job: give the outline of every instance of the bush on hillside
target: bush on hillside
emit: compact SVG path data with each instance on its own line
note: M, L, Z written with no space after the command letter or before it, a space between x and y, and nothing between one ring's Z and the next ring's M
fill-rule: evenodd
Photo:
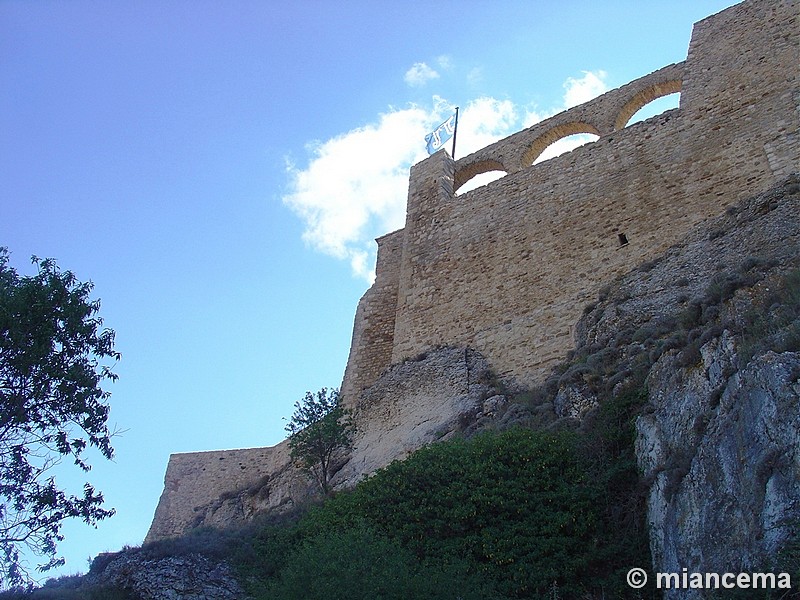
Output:
M637 486L636 470L621 477L618 462L604 472L608 465L589 456L588 436L570 432L538 432L516 428L503 433L486 433L469 440L455 440L421 449L405 461L394 463L348 493L343 493L311 511L298 523L294 545L264 548L270 556L289 552L275 579L267 585L263 598L294 598L301 581L312 578L319 591L305 598L334 598L323 580L333 578L333 569L350 592L347 598L396 597L377 594L383 584L403 578L408 581L404 597L470 598L471 590L481 590L482 597L503 598L545 597L557 588L565 598L591 593L627 594L623 573L632 565L649 565L645 527L621 528L608 504L622 489L610 494L609 485ZM412 586L424 584L443 591L418 595ZM593 442L591 453L605 443L600 436ZM368 568L358 556L369 556ZM455 586L457 581L469 582L469 586ZM638 530L639 540L629 537Z

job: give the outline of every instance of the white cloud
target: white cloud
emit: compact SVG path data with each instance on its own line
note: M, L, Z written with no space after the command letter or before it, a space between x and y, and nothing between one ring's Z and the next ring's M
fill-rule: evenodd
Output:
M540 112L534 107L526 108L522 126L523 129L527 128L546 119L560 111L559 109L549 112Z
M468 72L467 77L467 81L470 86L476 87L482 83L484 78L484 75L482 67L474 67Z
M409 86L416 87L424 85L431 80L439 78L439 73L423 62L417 62L405 73L404 80Z
M310 158L308 166L302 169L291 163L286 166L290 178L289 191L282 199L305 223L304 240L318 251L348 261L354 274L367 280L372 281L375 249L374 238L404 226L409 169L412 165L425 157L424 136L451 114L452 106L440 97L434 97L432 109L424 109L417 106L392 111L382 115L377 123L358 128L324 142L309 145ZM501 138L513 131L516 115L512 101L500 101L490 98L480 98L469 103L461 112L456 152L462 156Z
M599 70L595 72L587 71L583 71L583 77L576 79L571 77L567 79L563 85L565 90L564 97L564 109L573 107L588 101L600 95L609 89L605 81L607 74L605 71Z
M282 199L305 223L304 240L316 250L349 262L354 275L371 282L374 277L375 249L374 238L404 226L409 170L412 165L425 158L424 137L452 113L452 104L434 95L430 107L412 106L402 109L393 109L379 116L378 121L352 130L323 142L308 145L309 161L305 168L288 163L289 189ZM573 102L605 91L604 72L584 72L583 77L565 82L564 106L541 112L534 107L518 107L510 100L481 97L464 104L460 111L456 154L462 157L519 130L565 109ZM573 137L552 145L547 151L547 158L577 146ZM468 183L475 187L498 175L487 174Z
M403 227L409 166L425 157L423 140L436 113L416 106L383 114L377 123L358 128L321 143L317 142L308 147L311 157L307 168L301 169L290 163L286 166L290 179L289 192L282 199L305 223L304 240L319 251L350 262L355 274L370 280L374 253L374 237Z
M460 112L456 151L457 157L462 157L496 141L514 132L518 119L516 108L511 100L499 100L489 97L481 97L468 103Z

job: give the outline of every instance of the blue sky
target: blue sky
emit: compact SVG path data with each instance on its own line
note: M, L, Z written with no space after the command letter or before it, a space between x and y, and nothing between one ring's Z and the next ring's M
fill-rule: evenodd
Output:
M119 381L111 386L112 422L120 428L114 463L96 461L90 477L118 514L95 529L69 523L60 549L68 562L62 573L84 572L87 557L142 541L152 519L170 453L271 445L284 438L284 421L305 391L339 386L348 354L354 312L374 269L374 238L403 226L408 167L425 157L424 136L460 105L458 157L559 111L676 61L684 61L693 23L734 3L726 0L598 0L462 2L171 0L134 2L3 0L0 4L0 244L9 247L14 267L29 274L31 254L53 258L83 280L93 280L106 325L117 331ZM81 475L64 473L64 485L81 486Z

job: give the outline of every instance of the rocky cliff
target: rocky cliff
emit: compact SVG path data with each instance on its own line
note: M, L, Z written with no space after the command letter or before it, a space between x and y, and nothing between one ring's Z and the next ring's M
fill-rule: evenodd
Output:
M637 407L635 451L642 475L654 572L729 572L784 568L780 551L795 540L800 517L800 257L800 175L793 175L771 190L730 207L723 215L704 223L663 254L606 285L575 326L575 351L536 388L516 389L496 377L486 359L469 348L439 348L387 369L351 406L360 431L351 455L341 456L334 482L338 489L350 488L365 476L427 444L488 428L501 429L511 425L590 429L602 404L636 388L644 400ZM226 526L244 522L257 515L296 507L312 495L314 486L284 458L285 465L258 483L227 494L196 511L192 525ZM174 572L195 568L189 563L137 562L123 555L107 565L105 582L130 588L144 585L164 569ZM700 591L667 592L667 598L704 598ZM226 597L227 578L216 597Z
M716 573L785 570L779 561L779 552L795 534L800 518L800 352L768 352L753 359L742 369L737 369L736 342L726 333L703 346L701 363L687 368L676 365L676 355L660 358L648 377L651 414L639 417L637 451L644 476L651 482L648 500L648 516L654 565L658 571L680 573L683 567L693 572ZM682 591L665 597L700 598L702 593Z
M773 190L733 206L725 214L704 224L662 255L604 287L598 302L587 307L576 329L576 348L571 361L564 364L543 384L531 406L508 401L508 396L527 397L520 389L498 396L499 383L485 359L470 349L440 348L390 368L352 406L359 431L352 454L341 457L333 483L339 489L349 488L365 476L423 446L459 433L513 422L543 427L557 421L584 422L601 401L633 380L647 378L650 407L639 421L638 455L643 471L653 481L649 501L654 560L665 570L687 564L717 568L737 556L751 565L774 551L788 534L798 499L800 465L796 448L798 410L797 355L775 351L797 344L797 322L785 300L774 295L784 276L800 266L800 178L794 175ZM313 486L285 457L285 466L256 485L234 491L197 511L193 525L232 525L264 512L292 508L313 494ZM748 550L730 544L714 552L715 541L734 514L754 516L734 519L741 529L735 537L752 545ZM718 514L718 506L725 505L730 513Z
M733 572L781 568L780 550L795 538L800 518L800 269L800 179L795 175L771 191L729 209L726 214L698 229L660 258L646 264L605 288L601 301L588 308L579 326L577 358L561 376L557 397L573 398L571 405L584 405L638 377L643 383L648 398L637 421L636 453L647 488L647 514L655 572ZM702 598L702 591L671 591L665 597Z
M211 560L200 554L188 554L177 556L151 557L137 550L98 556L83 583L90 598L100 597L92 593L91 585L127 591L132 597L142 600L240 600L246 597L231 568L223 562Z

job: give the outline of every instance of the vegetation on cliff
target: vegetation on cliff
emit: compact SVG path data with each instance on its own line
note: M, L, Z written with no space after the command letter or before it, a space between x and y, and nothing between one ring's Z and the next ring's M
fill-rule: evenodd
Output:
M322 388L315 395L307 391L303 400L295 403L295 410L286 428L289 438L289 444L293 461L313 476L325 496L330 493L330 480L333 473L333 461L337 454L349 450L352 446L352 442L355 430L349 411L342 405L338 390Z
M318 599L417 598L485 599L522 598L625 597L624 574L630 566L650 563L638 479L632 452L633 436L632 422L625 416L632 399L627 395L603 410L591 434L566 430L536 431L520 427L435 444L385 468L353 489L306 508L292 518L235 531L200 530L180 539L160 542L133 552L150 561L173 556L202 553L234 565L252 598ZM114 559L109 557L94 563L90 576L97 577Z
M289 584L293 572L309 574L320 557L309 551L322 539L329 540L348 532L364 530L383 536L406 551L409 569L422 568L427 580L448 582L433 597L519 598L544 597L558 589L568 598L583 594L620 591L624 578L619 574L634 564L650 563L642 510L625 511L615 502L621 492L636 496L637 477L634 464L626 460L623 464L606 460L619 457L621 438L607 426L619 416L617 410L604 411L603 424L587 436L568 431L535 431L517 427L504 432L486 432L468 440L461 439L431 446L414 454L407 461L394 463L354 489L307 513L295 530L302 552L292 554L293 558L266 587L265 597L295 597ZM621 436L628 439L621 445L632 447L633 437L629 422ZM361 597L356 586L345 597Z
M539 389L517 395L530 409L517 414L517 426L505 431L485 431L473 437L433 445L379 472L353 490L310 510L295 524L279 531L270 528L260 534L255 559L246 570L256 598L454 597L529 598L640 598L625 584L624 573L629 567L650 565L644 503L646 485L636 468L634 421L647 407L646 378L652 366L664 353L673 352L678 366L692 367L700 362L700 347L726 330L738 340L742 369L754 355L800 350L800 271L791 263L778 266L771 258L743 257L740 264L717 273L695 298L677 298L676 311L651 315L615 333L611 340L597 334L605 311L626 301L625 294L609 291L601 304L587 311L586 336L572 357ZM557 414L552 402L568 386L577 386L597 403L581 420ZM777 566L799 577L795 543L789 540ZM674 486L685 469L676 463L670 472Z

